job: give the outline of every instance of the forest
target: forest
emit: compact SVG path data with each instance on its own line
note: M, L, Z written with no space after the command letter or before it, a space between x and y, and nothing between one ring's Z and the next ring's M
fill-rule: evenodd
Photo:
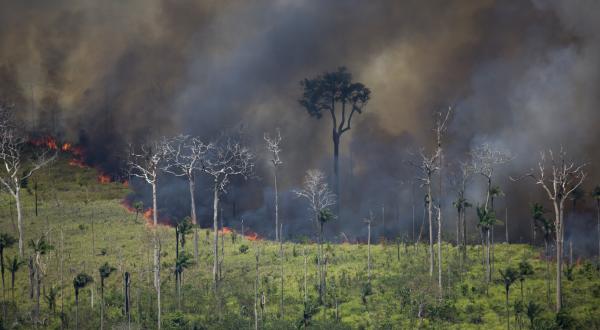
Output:
M136 0L128 1L60 0L0 3L0 272L2 279L0 329L588 329L600 329L600 181L598 141L600 69L599 6L595 1L380 1L202 1Z

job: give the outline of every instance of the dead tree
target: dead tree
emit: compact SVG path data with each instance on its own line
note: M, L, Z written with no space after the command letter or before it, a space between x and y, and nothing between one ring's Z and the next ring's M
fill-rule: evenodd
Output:
M166 160L163 169L166 172L179 177L185 177L188 181L190 196L190 215L192 223L194 227L194 259L198 263L199 248L198 225L197 221L195 197L194 195L195 187L195 174L202 169L202 161L206 155L211 146L210 144L206 144L197 137L193 137L186 135L180 135L173 138L169 139L165 145L166 151Z
M355 114L361 114L370 98L371 92L368 88L361 83L352 82L352 74L344 67L340 67L337 71L331 72L327 72L314 78L301 80L301 85L303 88L303 94L299 102L308 112L310 116L320 119L325 114L329 113L332 121L332 138L334 149L334 192L336 196L337 214L339 216L340 199L339 178L339 149L341 136L347 131L351 129L352 120Z
M213 280L216 291L218 284L219 261L218 240L218 233L219 229L218 220L218 215L220 196L221 193L226 193L226 189L232 177L241 177L245 179L249 178L253 174L254 166L254 154L236 138L228 137L222 137L220 140L212 144L208 150L205 158L202 162L203 167L203 171L213 178L213 243L213 252L214 256L213 265Z
M14 117L8 108L0 105L0 182L5 189L12 197L15 201L17 215L19 256L23 259L24 247L24 233L23 216L21 200L21 194L22 184L38 170L55 159L57 153L45 148L33 148L34 150L28 150L29 145L26 138L22 135L18 128L20 125L15 121Z
M277 242L283 239L281 236L279 221L279 211L278 190L277 175L278 169L283 163L280 158L279 154L281 153L281 146L282 137L278 128L274 137L269 136L266 132L264 135L264 139L266 144L266 150L270 153L271 157L270 161L273 166L274 184L274 190L275 194L274 198L275 214L275 237Z
M420 151L420 159L419 163L412 163L412 165L420 170L420 177L417 179L421 181L421 187L425 187L426 191L425 202L428 216L429 232L429 271L430 277L433 277L434 265L433 231L432 206L432 182L433 176L439 169L439 164L438 160L439 156L439 149L436 148L435 152L431 155L426 155L422 148Z
M554 221L556 248L556 312L560 312L562 305L562 267L563 253L564 231L564 214L565 202L573 191L580 187L586 177L584 170L585 164L576 165L575 162L567 159L566 152L561 148L558 154L555 155L552 150L548 150L549 158L547 158L545 153L541 152L537 170L532 170L523 176L532 178L536 184L541 186L546 193L553 206L554 214Z
M471 151L473 173L478 174L485 178L487 186L485 202L483 204L483 210L485 214L491 215L495 214L492 206L490 209L490 199L491 201L493 191L492 186L494 172L497 166L510 162L511 158L507 152L494 148L490 143L485 143ZM486 259L487 266L486 277L489 283L492 279L492 274L490 264L490 254L491 248L489 243L486 243L486 255L488 256ZM493 235L493 229L494 225L492 221L490 228L490 230L486 231L487 237L486 242L490 242L490 235Z
M370 285L371 281L371 227L374 219L373 218L372 212L370 210L369 215L369 217L365 218L364 221L367 225L368 232L367 243L368 247L367 252L367 266L368 282Z
M329 211L329 207L335 205L336 201L336 196L330 190L323 172L316 169L312 169L307 171L306 175L304 179L303 188L295 191L296 195L307 200L309 204L309 208L314 218L315 224L319 228L318 237L319 250L318 255L319 283L319 298L322 303L325 287L325 282L323 264L323 229L326 222L332 220L333 216Z
M137 148L130 147L130 150L128 163L131 174L142 179L152 186L152 209L153 223L152 227L154 239L154 285L156 290L157 296L158 324L158 329L161 329L161 292L160 269L160 255L161 245L160 238L157 232L158 219L157 204L157 179L162 163L165 158L166 146L166 140L164 139L145 144L143 144Z

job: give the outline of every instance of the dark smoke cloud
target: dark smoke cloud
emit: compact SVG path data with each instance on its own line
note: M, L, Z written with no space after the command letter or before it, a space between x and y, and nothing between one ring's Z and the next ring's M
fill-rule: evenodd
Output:
M363 235L362 218L385 205L386 226L377 226L378 235L396 236L396 230L412 228L412 199L420 222L423 192L411 182L415 173L405 162L418 146L432 147L432 113L451 105L456 109L447 137L448 165L465 158L467 151L485 141L511 150L516 159L498 170L497 182L507 193L506 202L513 220L512 236L529 236L528 202L544 198L531 183L510 183L507 178L534 166L538 150L563 145L574 158L596 163L599 119L600 41L598 36L600 7L595 1L379 1L179 1L155 0L119 1L5 1L0 4L0 98L15 104L20 114L34 131L49 133L87 145L89 161L115 172L128 142L182 132L208 137L240 124L259 155L264 156L262 133L280 127L285 138L282 185L285 220L290 237L311 231L304 206L290 191L299 185L306 168L331 169L330 122L309 117L296 102L300 94L299 80L345 64L356 78L374 91L366 113L357 118L354 128L342 138L343 200L346 212L334 226L332 236L341 231L354 238ZM271 175L265 158L259 158L258 180L233 185L224 205L226 220L236 225L242 215L251 226L269 235L272 209ZM186 192L178 180L164 178L162 209L177 216ZM200 210L205 222L210 211L209 193L199 184ZM482 185L476 177L469 192L474 201L481 199ZM587 189L600 180L591 164ZM449 195L445 199L449 230L453 220ZM586 225L577 225L571 235L587 231ZM581 206L582 220L590 206Z

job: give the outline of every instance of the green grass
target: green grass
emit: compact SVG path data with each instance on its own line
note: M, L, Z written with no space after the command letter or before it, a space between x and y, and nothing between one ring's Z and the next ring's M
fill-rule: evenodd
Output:
M526 245L497 244L495 251L494 282L490 284L486 295L480 245L469 247L466 271L459 272L458 250L450 244L443 244L444 296L440 300L437 288L437 268L433 279L428 275L427 246L398 245L394 242L372 246L372 281L369 295L365 295L367 279L367 245L326 245L329 263L327 267L328 290L324 306L316 306L317 291L316 244L284 243L284 317L279 317L280 285L279 245L268 241L253 242L226 234L222 284L216 297L212 284L212 236L205 228L200 231L200 257L198 263L184 273L182 308L178 310L175 291L174 260L174 229L161 227L162 247L162 264L163 328L168 329L185 328L230 329L254 327L254 303L255 253L260 248L260 291L265 293L266 303L259 326L266 329L292 329L300 327L304 311L304 249L308 256L308 282L309 304L318 308L312 317L309 327L317 329L406 329L418 327L444 329L506 329L504 287L499 281L498 270L509 266L516 267L524 258L534 266L535 274L524 281L525 304L533 300L544 308L537 324L538 328L557 328L552 306L554 289L553 272L550 301L546 298L545 263L539 258L540 250ZM152 283L152 252L151 233L144 220L125 210L120 203L129 190L120 183L98 184L96 171L69 166L64 159L37 173L28 184L30 188L24 193L26 241L45 234L55 249L43 257L46 273L42 283L46 293L54 286L63 288L58 296L56 314L52 313L42 297L41 327L60 328L61 309L68 328L74 328L75 319L73 277L82 271L94 276L95 284L83 290L80 296L79 319L81 329L99 329L100 315L99 266L106 262L118 269L106 282L105 299L105 328L126 328L126 318L122 315L124 271L132 273L132 328L155 328L156 320L155 292ZM575 267L573 280L564 279L564 304L574 328L598 328L600 324L600 275L590 263ZM3 323L5 328L33 328L31 320L32 301L29 297L28 269L26 264L16 275L15 304L10 297L10 274L7 270L7 288L3 305ZM0 231L17 236L15 224L11 219L10 196L1 194ZM510 288L511 328L516 328L514 303L521 300L518 281ZM34 215L32 183L38 181L39 216ZM190 234L185 250L193 251L193 238ZM4 253L13 257L17 252L15 246ZM522 315L524 329L530 328L527 317ZM246 253L239 252L241 244L250 247ZM337 300L339 320L335 318Z

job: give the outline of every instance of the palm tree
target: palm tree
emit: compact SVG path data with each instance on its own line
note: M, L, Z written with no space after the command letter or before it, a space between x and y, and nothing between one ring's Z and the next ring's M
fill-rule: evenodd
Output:
M53 285L50 289L48 293L44 295L44 297L48 305L48 308L52 313L54 316L56 309L56 299L58 295L59 289L59 288Z
M486 247L485 259L486 269L486 282L492 281L491 280L490 255L490 231L493 226L496 222L495 212L492 210L488 210L484 207L478 206L477 209L477 213L479 221L478 225L480 228L482 235L482 240L485 236L485 241L483 245Z
M99 272L101 283L101 327L99 328L103 329L104 304L104 283L105 279L109 277L116 269L108 264L106 261L99 269Z
M510 286L519 278L519 274L517 271L510 267L509 267L504 270L499 270L499 273L500 272L505 289L506 299L506 309L507 325L507 329L510 329L509 300L509 296Z
M543 234L545 247L546 271L547 297L547 301L550 302L550 263L548 254L549 246L555 234L555 226L553 221L545 218L544 214L548 212L543 207L540 203L536 203L532 206L532 210L534 222L536 228L540 229Z
M34 251L33 263L34 267L33 268L34 271L33 276L33 283L34 293L36 300L34 308L34 318L38 318L40 307L40 289L45 266L43 265L42 256L47 254L50 251L54 249L54 247L46 241L45 235L42 235L38 240L29 240L29 247Z
M20 259L16 254L12 259L8 259L8 268L11 274L11 291L13 303L14 303L14 294L15 276L20 267L26 263Z
M192 256L186 252L182 252L178 257L175 262L174 272L176 277L176 284L178 304L178 308L181 309L181 289L182 275L185 269L187 269L194 264ZM190 225L190 231L192 228Z
M541 306L533 301L529 301L529 302L526 309L527 318L528 317L530 321L531 329L535 329L534 327L534 323L536 319L540 314L542 311Z
M520 290L521 294L521 302L524 304L523 284L527 276L533 275L534 271L532 265L526 260L522 260L519 264L518 266L519 272Z
M325 224L334 220L335 216L329 209L323 209L319 211L318 220L319 218L319 246L321 274L320 279L320 284L321 282L320 289L321 289L320 294L320 301L322 304L322 297L326 290L325 274L323 262L323 252L324 230L324 226Z
M597 185L593 190L591 193L592 198L596 201L597 217L597 224L598 244L598 257L600 260L600 185Z
M93 278L89 275L85 273L78 273L80 274L76 275L73 281L73 285L75 292L76 317L76 324L75 328L78 329L78 313L79 291L84 288L89 284L93 282Z
M179 234L179 238L181 246L181 247L182 252L185 248L186 239L186 235L188 235L192 233L193 229L193 225L190 218L186 217L181 221L177 224L176 229L177 230Z
M2 284L3 298L4 300L5 284L5 276L4 255L4 250L5 248L9 248L15 244L16 242L16 238L8 234L4 233L0 233L0 269L2 280Z

